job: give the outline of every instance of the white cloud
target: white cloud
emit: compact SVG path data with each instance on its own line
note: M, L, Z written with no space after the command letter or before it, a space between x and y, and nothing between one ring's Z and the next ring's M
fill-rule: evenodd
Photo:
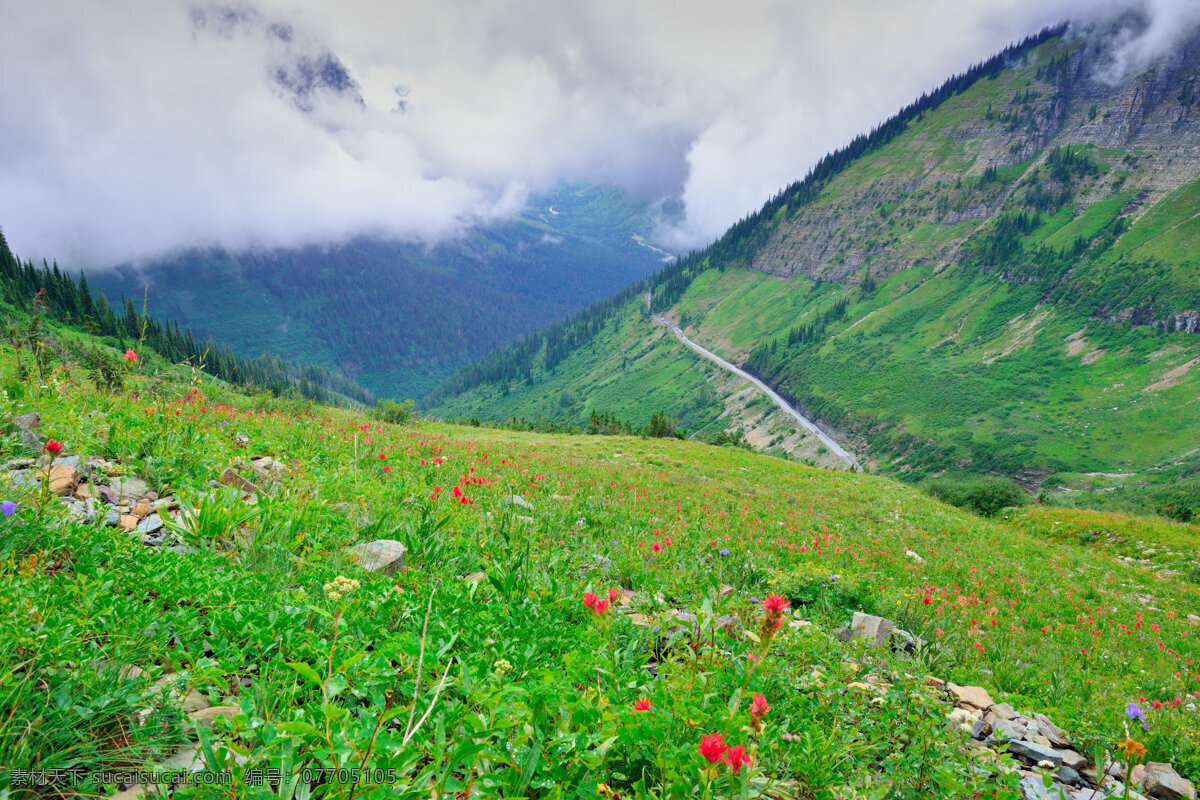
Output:
M0 224L23 257L58 257L64 264L98 266L204 243L244 248L332 241L360 234L432 239L519 209L527 194L566 178L615 183L649 197L680 196L687 216L670 240L679 247L703 243L808 169L811 164L947 77L1047 23L1120 5L1079 0L1005 0L1001 2L853 0L847 2L616 0L600 3L504 0L483 4L452 0L233 1L222 7L207 0L129 0L118 5L62 0L0 0ZM1120 53L1123 68L1172 43L1196 16L1196 2L1145 1L1154 21ZM358 90L334 92L340 73L312 74L327 63L342 64Z

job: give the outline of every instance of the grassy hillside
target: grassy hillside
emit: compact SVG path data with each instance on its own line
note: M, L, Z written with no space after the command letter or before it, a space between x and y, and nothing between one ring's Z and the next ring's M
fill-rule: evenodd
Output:
M744 364L851 444L873 469L917 479L947 470L1004 474L1049 491L1079 488L1073 477L1090 473L1137 473L1136 480L1154 484L1192 480L1200 438L1200 335L1200 274L1195 270L1200 167L1194 145L1200 138L1187 88L1200 64L1200 46L1190 41L1146 71L1112 87L1094 78L1113 42L1095 31L1089 36L1051 36L1008 57L915 113L907 111L882 128L877 145L826 159L836 165L792 186L716 243L648 283L657 309L680 324L692 339L735 363ZM503 415L534 405L543 385L535 378L506 386L454 384L455 396L436 395L434 409ZM555 391L572 391L586 404L612 339L589 339L590 361L563 360L554 373ZM697 363L694 354L660 336L653 359ZM608 385L637 398L639 384L619 376ZM727 406L733 392L708 381ZM642 335L654 336L648 319Z
M466 230L460 237L434 245L364 238L335 246L248 251L194 250L144 264L95 271L88 277L110 297L146 298L154 313L180 321L198 334L228 343L239 353L256 355L265 350L295 362L320 364L353 377L381 398L419 398L466 363L505 342L562 317L656 270L665 254L633 238L652 235L654 210L616 190L572 184L533 198L519 219Z
M1200 528L1059 510L980 520L887 478L817 470L733 448L625 437L536 435L420 422L403 427L300 401L250 400L211 380L133 365L123 391L100 390L68 356L44 384L18 379L18 353L0 346L0 420L39 413L35 434L61 444L56 472L38 482L48 456L12 426L2 440L6 504L0 522L0 708L0 792L53 797L66 790L22 786L10 768L78 771L74 792L101 797L124 786L103 783L101 772L159 764L229 773L229 786L182 788L177 797L501 797L1018 797L1017 783L1045 773L971 745L939 680L979 685L1023 713L1046 712L1089 761L1123 741L1128 701L1145 709L1147 729L1132 729L1153 761L1171 761L1182 775L1200 779L1199 693L1200 591L1194 563ZM925 641L912 654L836 635L855 611L882 613ZM407 545L406 570L368 572L346 548L383 538ZM710 764L701 738L720 733L739 756ZM704 634L688 640L689 618L669 636L671 613L695 613ZM789 602L776 629L764 602L775 593ZM254 783L273 769L278 790Z

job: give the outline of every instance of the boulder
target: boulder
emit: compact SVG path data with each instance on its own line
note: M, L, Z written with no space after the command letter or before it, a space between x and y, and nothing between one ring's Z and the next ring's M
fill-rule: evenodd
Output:
M258 478L262 480L278 480L282 478L286 472L286 465L269 457L262 457L253 459L251 465L251 469Z
M382 539L356 545L347 549L346 553L356 558L359 566L368 571L386 574L392 574L403 569L407 550L404 544L395 540Z
M917 565L923 565L926 563L924 558L914 551L910 549L905 551L905 556Z
M1158 762L1148 762L1146 766L1146 774L1142 789L1150 796L1162 800L1193 800L1197 797L1196 790L1190 782L1178 775L1170 764Z
M859 612L854 612L850 628L853 633L853 638L866 640L878 645L883 645L888 643L895 628L894 623L884 618Z
M953 683L947 683L947 689L955 698L957 703L984 710L991 708L995 704L987 691L981 687L973 686L960 686Z

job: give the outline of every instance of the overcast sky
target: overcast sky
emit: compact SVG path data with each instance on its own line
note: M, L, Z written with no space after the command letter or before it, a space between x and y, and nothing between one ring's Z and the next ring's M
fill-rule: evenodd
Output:
M1050 23L1113 11L1118 0L591 0L254 0L217 3L170 0L0 0L0 226L22 257L57 257L63 265L93 267L150 257L184 246L218 244L233 248L329 242L364 233L430 240L518 210L530 193L567 179L617 184L648 198L680 197L687 220L661 237L674 248L702 245L832 151L956 72ZM1128 0L1154 15L1151 29L1123 52L1130 63L1169 44L1200 17L1200 0Z

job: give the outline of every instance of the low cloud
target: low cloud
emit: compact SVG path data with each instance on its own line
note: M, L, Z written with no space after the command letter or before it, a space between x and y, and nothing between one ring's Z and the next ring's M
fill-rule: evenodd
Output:
M20 254L89 268L151 257L185 246L265 247L330 242L364 234L431 241L518 211L530 194L568 178L617 185L648 199L682 199L685 218L662 236L674 248L704 244L833 150L925 91L1010 42L1065 18L1096 20L1130 4L1058 0L1005 0L998 2L855 0L843 2L619 0L603 3L503 0L482 5L455 0L346 0L302 3L285 0L222 3L140 0L112 3L0 0L0 224ZM1147 27L1131 31L1114 56L1114 71L1133 68L1196 26L1197 3L1143 0Z

